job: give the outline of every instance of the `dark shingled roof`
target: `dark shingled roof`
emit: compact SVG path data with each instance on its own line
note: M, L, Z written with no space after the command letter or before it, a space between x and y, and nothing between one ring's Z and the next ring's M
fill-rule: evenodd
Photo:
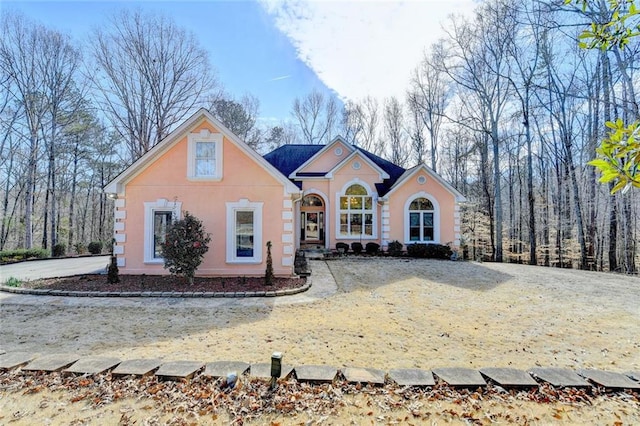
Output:
M286 145L282 145L268 154L264 155L265 159L287 177L295 170L324 147L324 145L303 145L290 144Z
M407 170L390 162L372 153L358 147L355 148L365 155L379 167L387 173L390 177L389 179L385 179L382 183L377 183L376 186L377 191L380 196L384 196L401 175Z
M288 145L284 145L265 155L264 158L272 165L287 177L310 158L322 149L326 145L303 145L292 144ZM367 157L391 177L385 180L381 183L376 184L377 191L380 196L384 196L395 182L405 171L405 169L361 148L355 148ZM323 176L325 173L306 173L301 176ZM294 181L295 184L301 187L301 182Z

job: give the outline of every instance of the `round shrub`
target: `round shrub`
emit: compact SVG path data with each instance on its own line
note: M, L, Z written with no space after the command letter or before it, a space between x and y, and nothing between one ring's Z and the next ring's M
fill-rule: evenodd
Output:
M87 248L90 253L95 255L101 253L103 248L103 243L100 241L93 241L91 242L90 242Z
M53 246L52 251L52 256L55 257L60 257L65 256L66 252L66 245L63 243L58 243Z
M394 240L388 244L388 247L387 252L392 256L401 256L402 254L403 244L396 240Z
M353 242L352 244L351 242L351 247L352 251L356 254L358 254L362 253L363 249L363 247L362 243L358 242Z
M373 255L377 254L380 248L380 245L374 242L368 242L365 247L365 250L367 254Z
M342 251L343 253L347 253L349 250L349 245L346 243L342 242L338 242L337 244L336 242L336 249L338 252Z

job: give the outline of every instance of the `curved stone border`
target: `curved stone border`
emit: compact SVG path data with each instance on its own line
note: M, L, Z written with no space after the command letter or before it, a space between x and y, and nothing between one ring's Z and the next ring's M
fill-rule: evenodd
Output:
M0 285L0 291L8 293L29 295L46 296L87 297L136 297L191 298L233 298L256 297L276 297L292 295L304 292L310 289L312 285L308 277L306 282L303 286L296 288L283 290L265 291L216 292L147 292L140 291L130 292L77 291L61 290L32 289Z

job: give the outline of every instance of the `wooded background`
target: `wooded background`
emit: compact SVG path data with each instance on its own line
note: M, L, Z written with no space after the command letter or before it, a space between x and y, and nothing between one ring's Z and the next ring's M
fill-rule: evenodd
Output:
M585 165L606 133L605 122L619 118L631 123L639 118L637 98L638 36L622 49L580 49L576 38L591 22L610 19L611 13L604 0L589 1L585 9L557 0L519 2L492 0L479 4L472 18L453 16L445 24L446 36L432 46L425 46L424 57L412 72L412 80L403 98L339 100L314 90L293 101L290 118L274 126L260 122L260 101L251 94L232 95L224 91L223 82L217 81L209 56L194 36L167 17L149 12L123 10L105 20L84 45L62 33L9 10L0 15L0 191L1 201L0 249L65 246L70 253L80 252L91 241L111 242L113 231L112 204L101 188L129 164L152 147L199 107L206 107L229 128L262 154L286 143L326 143L338 136L407 168L423 161L459 189L468 199L463 208L463 243L469 258L637 273L638 192L609 194L610 186L598 184L595 168Z

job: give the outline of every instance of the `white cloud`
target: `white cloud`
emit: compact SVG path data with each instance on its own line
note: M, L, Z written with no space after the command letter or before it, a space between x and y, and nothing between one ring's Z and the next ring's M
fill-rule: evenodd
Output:
M469 13L474 9L474 0L375 1L260 0L262 5L275 20L277 27L290 39L297 50L299 58L309 66L329 88L334 90L343 99L360 99L368 95L380 98L395 95L403 98L409 83L410 75L421 59L425 49L444 35L442 25L450 14Z

